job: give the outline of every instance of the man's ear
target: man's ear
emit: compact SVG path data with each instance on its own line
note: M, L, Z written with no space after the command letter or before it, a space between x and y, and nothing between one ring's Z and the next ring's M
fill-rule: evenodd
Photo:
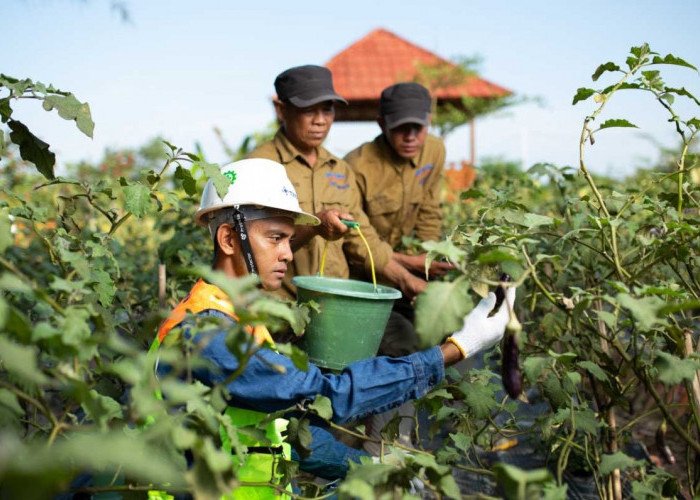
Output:
M281 101L277 99L276 98L273 102L274 105L277 118L279 124L282 125L284 124L284 116L285 104Z
M233 255L238 252L238 243L237 236L231 225L226 223L220 225L217 230L216 237L217 244L222 256L224 255L229 256Z
M378 115L376 119L377 124L378 124L381 129L383 133L384 133L388 132L385 129L385 122L381 115Z

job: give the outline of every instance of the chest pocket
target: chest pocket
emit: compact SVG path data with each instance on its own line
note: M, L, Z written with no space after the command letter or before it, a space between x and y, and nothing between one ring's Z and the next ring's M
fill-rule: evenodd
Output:
M382 196L369 201L367 205L367 212L370 217L377 216L386 216L400 211L400 200Z
M298 182L293 182L293 185L298 197L298 201L300 206L302 210L310 213L314 213L313 200L311 191L300 183Z

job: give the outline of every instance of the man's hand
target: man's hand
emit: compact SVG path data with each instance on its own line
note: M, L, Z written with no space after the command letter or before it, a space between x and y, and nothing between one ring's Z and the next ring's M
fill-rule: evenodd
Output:
M315 214L321 221L321 225L315 226L316 233L325 239L330 241L334 241L342 237L346 233L348 232L349 228L341 222L341 219L350 220L354 220L353 216L349 213L343 212L337 209L331 209L327 210L324 210Z
M394 258L407 269L412 272L423 276L425 273L425 266L427 254L425 253L417 255L408 255L394 252ZM448 262L442 262L433 260L431 263L429 270L429 277L432 278L443 276L449 270L454 269L454 265Z
M414 300L418 294L422 292L427 285L426 281L419 278L412 274L396 260L392 259L379 273L394 286L398 287L409 300Z
M489 318L489 314L496 304L496 295L492 292L484 299L465 317L462 329L448 338L448 343L454 344L460 351L462 359L472 356L482 350L490 348L500 341L503 336L507 324L509 320L509 309L513 308L516 292L514 287L509 287L506 291L506 300L510 306L503 304L495 315Z
M342 212L337 209L328 209L314 214L321 220L321 224L317 226L296 226L295 235L291 242L291 248L294 251L305 245L314 237L318 235L329 241L333 241L342 237L350 229L340 221L341 219L354 220L353 216L349 213Z

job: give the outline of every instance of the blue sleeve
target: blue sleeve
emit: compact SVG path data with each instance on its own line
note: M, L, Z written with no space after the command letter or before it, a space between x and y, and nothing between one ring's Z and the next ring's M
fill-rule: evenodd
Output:
M292 453L292 459L298 462L301 470L308 472L325 479L332 480L345 477L349 469L349 461L351 460L359 463L359 457L364 456L369 456L367 453L347 446L336 440L332 434L325 429L311 424L310 428L312 436L311 455L306 458L301 458L293 448Z
M444 362L439 346L424 351L397 358L377 357L355 362L338 374L324 373L314 365L309 365L309 371L303 371L296 368L290 359L270 349L261 348L251 359L243 372L227 386L232 404L269 413L285 409L304 400L312 400L319 393L331 399L334 422L341 423L389 410L409 400L420 398L444 378ZM238 360L225 345L226 331L222 329L199 334L195 340L207 342L201 354L214 364L214 369L198 370L193 374L205 384L221 383L239 367ZM284 367L286 373L278 373L269 366L278 365Z

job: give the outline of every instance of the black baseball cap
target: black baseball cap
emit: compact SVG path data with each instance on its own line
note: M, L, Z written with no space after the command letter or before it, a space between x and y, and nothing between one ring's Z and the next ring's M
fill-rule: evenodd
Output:
M347 105L347 101L337 94L333 87L331 72L327 68L313 65L305 65L287 69L276 77L274 84L278 98L283 101L288 101L296 107L302 108L326 101L340 101Z
M380 103L380 115L389 130L406 123L416 123L424 126L428 125L428 120L431 110L431 99L429 91L421 85L416 83L398 83L384 89L381 94Z

